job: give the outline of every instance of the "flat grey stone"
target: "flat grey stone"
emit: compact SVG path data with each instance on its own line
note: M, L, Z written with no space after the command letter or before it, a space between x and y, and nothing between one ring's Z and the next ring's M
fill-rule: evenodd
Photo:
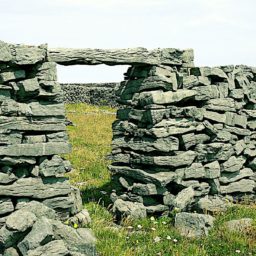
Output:
M198 144L195 148L195 152L199 153L198 154L198 160L204 162L209 162L217 160L217 161L220 160L224 161L229 159L234 153L234 150L232 145L230 144L215 142L216 143L202 144Z
M24 197L28 197L40 199L44 199L56 196L66 195L70 193L71 189L69 183L65 181L62 180L64 179L49 179L48 182L39 178L21 178L15 182L10 185L0 185L0 196L7 196Z
M117 65L124 64L128 65L135 64L144 64L157 65L161 64L166 65L184 65L193 66L193 51L190 49L184 51L172 48L155 49L150 51L145 48L139 47L140 48L116 49L91 49L87 48L83 49L70 49L60 48L52 49L48 50L48 60L54 62L64 65L77 64L84 64L89 65L104 64L111 65L115 64Z
M174 195L170 193L166 192L163 197L163 201L164 205L171 206L173 207L174 205L175 195Z
M225 80L227 77L226 73L221 69L217 67L193 67L195 68L191 68L191 74L198 76L214 77L217 77Z
M239 115L235 113L230 112L226 112L225 114L226 118L225 122L227 125L234 126L238 126L244 128L246 128L247 124L247 117L244 115Z
M18 97L23 100L28 99L29 99L38 95L40 90L40 87L37 78L33 78L29 79L23 80L17 83L18 88L19 86L19 90L17 93Z
M114 203L113 207L113 211L118 215L122 217L129 216L136 219L139 218L143 218L147 216L146 210L145 206L141 203L134 202L124 201L121 199L117 199Z
M198 184L192 185L193 188L195 192L194 192L196 197L201 197L206 195L209 194L211 188L208 182L201 182Z
M242 169L243 166L246 161L246 158L242 156L239 157L231 156L227 161L222 164L222 171L225 172L236 172Z
M82 253L86 255L93 255L93 253L96 253L95 246L96 240L91 230L86 228L81 228L75 229L69 226L62 224L60 221L56 220L51 220L52 228L53 226L54 238L57 240L63 240L66 247L72 252Z
M204 118L211 121L223 123L226 123L226 115L224 114L220 114L216 112L210 111L205 111L204 114Z
M183 88L188 89L190 89L196 86L201 85L210 85L211 83L210 79L206 77L202 76L198 76L191 75L187 76L184 76L183 79L182 84L183 82Z
M30 165L36 164L36 159L33 157L0 157L0 163L5 165L14 166L12 165L28 164L32 164Z
M57 66L55 62L44 62L39 65L38 64L36 76L38 78L40 85L47 86L52 85L48 82L51 81L57 81Z
M53 116L58 117L56 116L64 117L65 115L64 103L52 104L42 104L39 102L33 102L28 104L32 112L32 116L37 116L42 117Z
M168 91L169 92L156 91L148 92L144 92L139 94L138 98L134 99L134 100L139 102L137 103L141 106L149 105L150 104L165 105L177 103L189 99L194 98L197 93L195 90L191 90L181 89L176 92Z
M12 212L14 211L14 206L12 200L8 198L0 198L0 216L2 215L6 215L4 214Z
M21 65L31 65L44 60L46 57L46 45L42 45L38 47L34 46L20 45L14 45L12 46L15 52L13 59L15 59L12 61L16 64Z
M42 143L45 143L46 141L46 136L44 135L25 135L23 138L23 143L26 144ZM19 144L18 142L17 144Z
M35 249L41 245L45 245L46 244L54 239L54 236L52 226L50 222L47 218L43 217L40 217L34 224L31 231L25 237L18 245L18 247L22 255L26 255L29 250L31 250Z
M21 208L25 211L29 211L34 214L37 218L44 217L48 218L49 219L56 219L57 217L56 212L52 209L41 203L37 201L30 201L20 207ZM16 208L17 210L17 206L16 204Z
M36 217L33 213L27 210L23 209L24 210L20 210L16 211L7 217L6 222L6 226L8 230L23 232L32 227L37 218Z
M256 130L256 121L254 120L252 121L248 121L247 125L250 130Z
M246 147L246 145L244 141L245 140L240 140L236 142L235 147L236 154L239 155L243 152Z
M237 192L240 193L253 193L254 191L255 185L255 181L248 179L242 179L236 182L231 183L225 186L221 186L220 189L221 193L224 194L229 194Z
M179 232L182 236L190 237L193 238L207 236L209 232L209 230L213 227L214 219L212 216L204 214L191 213L187 213L183 212L181 213L177 213L175 219L175 227Z
M9 81L13 81L17 79L20 79L25 78L26 75L24 70L14 70L16 71L11 71L1 72L0 75L0 83L4 83Z
M235 182L239 180L253 176L254 172L249 168L245 168L236 172L228 173L230 172L224 173L222 173L220 178L219 179L221 184L225 184Z
M244 93L243 89L233 89L232 91L231 89L230 96L232 98L237 99L239 100L244 98Z
M214 161L205 165L204 166L205 171L205 175L204 177L208 179L215 179L220 177L220 172L221 174L219 162L218 161Z
M154 184L149 183L147 184L135 183L128 189L131 190L133 193L144 196L152 195L156 195L163 194L166 190L166 189L162 187L158 187Z
M231 205L230 203L223 198L221 198L218 196L211 196L207 195L206 197L200 198L197 204L198 209L202 211L202 212L213 213L225 212Z
M7 249L4 251L4 252L3 256L19 256L19 255L16 249L12 247Z
M64 119L60 118L47 118L41 119L43 118L37 119L39 118L25 117L14 117L0 116L0 128L5 130L18 131L41 131L39 132L46 131L52 131L50 132L57 131L64 131L66 130L66 126L64 122Z
M187 150L193 146L204 143L210 140L210 137L206 134L199 134L190 133L182 135L182 143L186 150Z
M234 127L227 125L225 125L225 130L226 130L237 135L248 136L252 135L251 134L251 131L247 129L237 128L239 127Z
M46 200L42 201L46 206L52 209L55 209L57 213L58 212L66 212L66 210L68 210L73 207L74 202L71 197L53 197L55 198L44 199Z
M1 145L19 144L22 142L22 134L15 132L11 132L13 133L5 133L7 134L0 133L0 141Z
M205 169L201 163L192 163L191 166L184 168L184 177L182 178L187 179L196 179L205 177Z
M0 41L0 61L3 62L8 62L12 60L12 53L10 48L8 44L2 41Z
M135 138L127 139L124 137L114 138L112 141L112 147L115 148L128 148L135 151L141 151L150 152L154 151L169 152L174 151L179 149L179 142L178 138L170 136L169 137L156 139L146 138Z
M142 156L139 160L138 162L144 164L153 164L159 166L178 167L182 166L186 166L191 165L195 158L197 154L193 151L188 151L184 152L180 151L179 154L172 156L162 156L144 157Z
M9 184L17 180L18 178L12 173L4 173L0 172L0 184Z
M151 129L147 132L157 137L166 137L172 135L177 135L186 133L190 132L199 131L203 130L205 128L203 124L198 123L200 122L193 121L185 118L183 119L174 119L164 120L157 124Z
M175 207L182 211L186 209L188 206L189 205L194 202L195 191L194 190L192 187L189 187L184 189L179 192L175 198L173 203Z
M26 144L20 144L4 146L0 147L0 156L17 156L15 157L22 156L44 156L58 154L62 154L69 153L71 149L71 145L69 143L63 142L48 142L46 143Z
M68 166L66 162L60 156L56 155L55 155L50 159L52 160L45 159L39 166L39 172L41 176L46 177L56 176L60 176L60 177L68 171L69 171L70 165Z
M49 142L59 142L68 141L68 136L66 132L56 132L58 133L54 133L46 134L46 137Z
M155 214L159 213L157 214L162 213L168 211L169 211L169 207L167 205L159 204L157 205L153 205L144 207L146 208L147 215L148 214Z
M118 167L118 166L111 165L110 164L109 169L113 174L119 174L124 176L133 178L137 180L140 180L144 182L147 182L155 184L158 186L164 186L177 178L177 174L174 172L165 172L149 173L144 170L130 168L132 167L122 166Z
M219 98L220 93L218 89L218 86L214 85L210 85L206 86L195 87L192 89L196 90L197 94L196 93L195 99L198 101L214 99Z
M65 244L63 240L55 240L45 244L47 245L40 246L33 250L29 250L27 253L27 256L44 256L48 254L48 255L55 256L66 256L70 255L70 253Z

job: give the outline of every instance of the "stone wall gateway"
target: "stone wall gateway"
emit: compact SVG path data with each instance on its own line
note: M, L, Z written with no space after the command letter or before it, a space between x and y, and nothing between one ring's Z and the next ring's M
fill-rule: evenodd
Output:
M81 64L86 65L131 65L117 92L118 102L122 106L117 113L117 121L113 124L112 163L110 169L116 190L111 196L114 203L113 209L118 217L130 216L137 217L167 213L173 210L208 212L223 211L227 207L226 198L239 200L245 195L251 200L255 200L256 146L256 69L247 66L193 67L193 51L168 48L149 51L144 48L103 50L95 49L54 49L48 50L46 44L39 47L7 44L1 41L0 46L0 254L9 255L43 255L47 253L67 255L95 255L95 239L89 230L84 228L75 229L60 222L71 217L71 221L88 220L88 212L82 211L82 204L79 190L71 186L64 174L71 170L70 163L58 155L71 151L66 132L63 93L56 76L56 63L67 65ZM177 227L184 220L189 224L191 215L181 212L176 218ZM212 226L213 218L196 214L195 218L208 225Z

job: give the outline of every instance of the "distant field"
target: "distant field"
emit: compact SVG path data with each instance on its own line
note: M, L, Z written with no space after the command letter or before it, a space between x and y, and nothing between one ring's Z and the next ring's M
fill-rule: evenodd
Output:
M110 163L106 160L106 156L111 150L111 146L112 130L111 125L115 118L115 109L111 109L107 107L96 107L83 104L71 104L66 106L68 119L72 121L75 125L68 128L70 140L73 146L73 152L66 157L71 161L74 169L70 175L72 183L81 189L85 206L90 212L92 219L91 227L95 234L98 240L97 245L97 249L100 255L105 256L149 256L154 255L163 256L213 256L256 255L256 205L246 206L237 206L232 208L225 214L217 216L215 227L207 238L195 240L191 240L180 237L171 225L173 221L172 217L166 217L155 219L146 219L134 221L125 221L122 226L118 226L114 223L112 215L107 209L111 207L109 197L111 191L110 176L106 166ZM240 234L228 233L223 227L223 222L227 220L242 218L244 217L254 218L255 222L255 227L250 230L245 234Z

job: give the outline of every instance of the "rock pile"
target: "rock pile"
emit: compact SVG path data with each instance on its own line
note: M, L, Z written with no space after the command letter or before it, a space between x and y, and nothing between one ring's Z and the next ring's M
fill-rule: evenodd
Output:
M109 166L113 180L117 183L116 190L111 196L114 203L113 209L118 216L129 215L136 217L141 217L152 214L161 214L170 210L208 212L222 211L226 209L226 198L240 200L246 195L251 199L255 201L256 177L256 69L245 66L199 67L190 67L159 65L142 65L134 66L128 70L125 81L121 83L119 91L119 103L125 105L117 111L117 120L113 125L112 159L113 163Z
M65 173L71 170L71 165L57 154L70 153L65 123L65 112L62 91L56 75L56 63L47 61L47 46L43 45L38 47L18 45L11 45L0 41L0 229L0 239L1 249L6 248L8 243L2 241L7 231L10 241L15 241L16 233L8 233L13 228L8 225L11 216L18 215L17 210L30 201L35 200L55 210L58 214L58 218L66 219L82 211L82 202L79 190L70 185ZM25 221L26 217L30 223L27 229L18 230L23 236L37 221L35 216L25 217L19 221ZM20 241L20 233L16 238ZM12 246L17 244L12 242Z
M61 221L57 220L56 212L43 204L36 201L32 201L24 205L7 217L5 224L0 231L0 251L5 249L4 256L13 255L11 256L22 255L27 256L62 255L73 256L92 255L96 255L95 248L95 239L90 230L85 228L79 228L75 229L62 223Z

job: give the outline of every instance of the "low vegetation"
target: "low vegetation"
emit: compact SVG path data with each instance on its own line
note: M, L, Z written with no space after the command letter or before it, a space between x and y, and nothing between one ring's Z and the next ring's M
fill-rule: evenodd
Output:
M112 189L110 181L110 176L106 166L110 163L105 157L112 151L110 146L112 136L111 129L111 125L115 118L115 110L107 107L96 107L83 104L66 105L68 119L72 121L74 125L68 128L70 140L73 146L73 152L66 157L71 161L74 169L70 174L71 182L81 189L85 206L90 212L92 219L91 227L98 239L97 248L99 255L106 256L149 256L153 255L178 256L211 256L256 255L256 226L243 234L229 233L223 226L223 222L231 219L248 218L252 218L256 221L256 205L238 205L229 209L227 213L216 216L215 227L207 238L193 240L180 237L172 226L173 218L169 217L151 218L133 221L127 220L120 225L115 224L113 217L110 212L111 204L109 197Z

